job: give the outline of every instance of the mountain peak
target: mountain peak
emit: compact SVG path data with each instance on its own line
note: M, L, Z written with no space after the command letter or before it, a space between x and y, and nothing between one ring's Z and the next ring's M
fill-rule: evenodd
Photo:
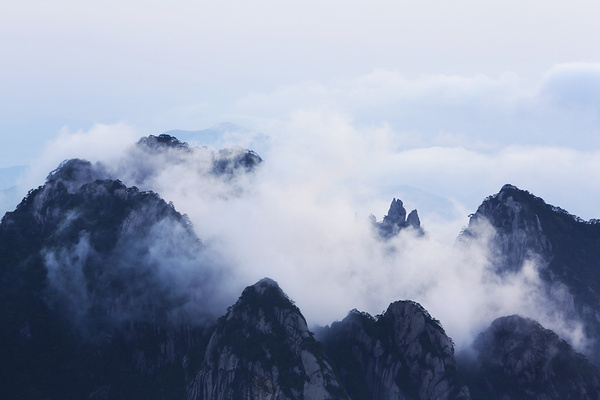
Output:
M584 322L586 337L597 337L600 332L600 313L597 309L600 278L598 271L600 256L600 224L595 220L585 221L558 207L549 204L527 191L519 189L512 185L504 185L500 192L485 199L471 217L468 227L459 238L466 243L481 238L489 239L488 247L497 272L502 273L519 271L526 261L534 262L550 296L551 308L564 311L564 320L569 321L576 319ZM591 344L594 349L590 354L600 354L600 344ZM600 364L600 356L596 355L594 361ZM554 293L564 293L557 297Z
M412 210L408 215L403 203L400 199L393 198L386 216L384 216L383 221L379 223L374 216L371 216L373 225L377 230L379 234L382 238L387 239L397 235L404 228L410 227L416 230L421 234L424 234L420 225L420 220L416 209Z
M501 189L500 191L502 192L508 190L520 190L519 188L511 184L504 184Z
M279 286L277 282L270 278L266 277L260 280L252 286L255 288L256 292L260 294L264 294L266 290L270 288L274 288L278 291L282 293L281 294L285 296L285 295Z
M478 336L473 344L474 356L460 356L463 363L463 374L476 398L508 398L559 399L571 398L586 399L598 399L600 395L600 375L597 369L586 360L581 354L577 353L553 331L544 328L534 320L515 315L495 319L488 329Z
M492 244L492 251L497 254L497 270L519 270L525 261L534 257L540 257L544 264L548 262L552 251L552 246L543 228L544 222L551 218L552 208L541 199L524 190L520 190L514 185L506 184L498 193L486 198L470 218L468 227L461 235L461 239L481 238L491 234Z
M406 210L404 207L403 202L399 199L393 198L389 208L388 213L383 220L384 223L402 225L405 223L406 214Z
M187 150L189 149L189 145L186 143L181 141L174 136L167 134L161 134L157 136L151 135L143 137L137 142L138 146L143 146L151 150L158 150L164 148L171 148Z
M98 322L102 318L102 326L110 329L124 321L173 321L193 309L190 304L210 290L200 284L183 285L176 269L169 269L164 265L191 265L197 263L203 247L187 219L154 192L141 192L135 187L128 187L118 180L98 179L101 170L87 161L75 159L64 162L50 175L47 183L29 194L13 212L7 213L0 229L0 253L7 248L27 260L33 254L35 263L28 267L44 278L45 289L40 295L53 311L62 313L84 331L94 324L90 331L99 331ZM212 277L212 269L199 267L195 272L208 282ZM10 265L16 274L25 273L16 265ZM9 264L2 261L0 267L8 268ZM194 311L192 315L195 319L199 313ZM26 273L22 279L28 281Z
M83 185L99 179L108 179L109 175L101 164L97 163L93 164L89 161L75 158L76 159L69 159L64 161L54 170L46 178L47 183L61 182L66 186L68 191L71 192L75 191Z
M373 317L366 313L352 310L344 320L332 324L330 328L324 328L320 334L329 357L339 369L340 376L351 397L356 399L369 398L377 399L402 398L437 400L470 400L469 390L460 382L455 360L453 344L437 320L433 319L421 305L412 301L398 301L391 304L383 315Z
M244 290L240 298L219 321L209 341L202 365L195 378L188 387L188 400L210 399L222 400L237 398L252 399L275 398L283 400L303 398L310 399L348 399L347 395L328 361L307 326L304 318L299 310L272 279L265 278Z

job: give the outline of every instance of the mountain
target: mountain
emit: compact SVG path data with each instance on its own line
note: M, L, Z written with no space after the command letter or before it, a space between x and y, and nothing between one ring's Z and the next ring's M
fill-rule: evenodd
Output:
M470 218L469 227L461 234L461 240L468 241L485 235L489 230L486 225L494 229L489 242L494 250L494 260L496 272L501 275L508 272L520 270L526 260L533 260L538 266L541 279L545 282L547 294L551 302L550 307L561 312L566 320L583 321L586 335L590 338L600 337L600 221L596 220L585 221L560 208L547 204L544 200L514 186L506 184L498 193L487 198ZM600 366L600 343L593 343L588 353L593 361Z
M544 328L533 320L514 315L499 318L492 323L490 327L478 336L473 345L473 353L460 358L463 375L471 390L473 399L489 400L500 399L512 400L529 399L533 400L562 399L586 399L591 400L600 398L600 375L597 369L582 356L574 351L569 344L562 340L553 332Z
M382 238L387 239L397 235L400 231L406 228L411 228L417 231L421 235L424 233L420 225L420 220L416 209L411 211L408 215L402 201L399 199L394 198L386 215L381 222L377 222L375 217L371 214L371 221L374 228Z
M211 301L216 275L202 260L202 245L186 219L154 193L141 191L115 180L106 179L103 167L81 160L69 160L49 175L46 184L30 192L14 211L5 215L0 226L0 351L3 356L0 381L4 393L12 398L135 398L151 394L157 398L170 398L174 393L183 392L184 374L179 356L203 340L205 327L201 322L212 318ZM175 261L183 265L197 265L195 278L189 282L164 267ZM203 302L207 304L207 308L191 307Z
M30 191L14 210L5 214L0 225L0 390L3 398L16 399L257 399L367 399L422 400L599 398L600 376L595 367L552 332L533 321L516 316L500 317L475 340L471 350L454 355L454 345L440 323L414 301L394 301L382 315L374 316L354 310L345 318L312 334L301 311L273 280L266 278L245 288L236 302L226 294L232 285L227 265L201 241L187 217L153 191L137 189L148 186L170 167L180 173L194 167L197 179L233 188L222 197L238 192L239 177L250 176L264 161L254 152L240 148L213 151L192 146L167 134L141 138L120 164L108 165L77 159L67 160L49 174L44 185ZM465 243L486 234L495 249L495 272L500 275L520 269L524 260L536 259L549 294L557 303L587 323L588 334L593 333L597 306L597 222L581 220L514 186L504 186L499 194L487 198L459 239ZM390 238L405 228L422 233L416 210L407 215L401 200L394 199L384 220L373 225L382 238ZM127 184L118 179L120 172L126 176Z
M336 367L351 398L376 400L393 399L417 399L421 400L470 399L469 390L461 382L455 360L453 343L445 333L439 322L435 320L417 303L410 301L399 301L391 304L383 315L375 317L354 310L343 320L323 329L319 334L327 353Z
M124 398L184 398L188 374L182 360L193 360L203 353L217 318L227 304L218 288L222 285L221 263L208 257L189 220L155 193L127 186L114 177L114 166L74 159L66 161L49 174L44 185L30 191L14 211L6 213L0 225L0 352L0 388L10 398L88 398L101 399ZM238 148L215 152L190 146L169 135L142 137L130 153L139 160L139 170L132 171L133 181L143 183L159 171L164 160L174 164L187 161L185 154L204 157L207 175L226 181L239 174L252 171L262 160L255 153Z
M219 321L208 343L203 363L194 380L188 387L188 400L227 399L312 399L317 400L349 398L312 333L308 330L306 322L300 311L283 292L274 281L266 278L246 288L239 299Z
M181 141L175 137L167 134L163 134L156 136L150 135L139 140L133 150L133 162L137 171L133 171L135 185L143 185L150 177L159 173L169 166L184 164L199 160L204 161L199 165L192 165L197 168L201 166L205 173L215 177L230 178L239 173L247 173L252 171L262 162L262 158L253 151L238 147L224 148L217 151L210 150L204 147L191 146L187 143ZM131 168L128 163L127 168Z

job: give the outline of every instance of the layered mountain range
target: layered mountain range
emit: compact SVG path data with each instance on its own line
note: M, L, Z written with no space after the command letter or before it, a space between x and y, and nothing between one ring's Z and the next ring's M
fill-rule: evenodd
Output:
M499 277L521 270L528 262L535 261L550 307L559 310L567 323L580 323L591 343L582 355L554 332L527 317L501 315L476 337L472 345L457 352L443 325L414 300L393 301L380 316L354 310L341 320L312 331L301 311L273 279L265 278L246 287L234 303L221 293L228 281L227 272L199 238L188 218L156 193L124 184L109 166L76 159L63 162L39 188L31 190L14 211L6 213L0 226L0 391L6 399L316 399L600 399L600 347L594 340L600 331L600 224L596 221L584 221L510 184L482 203L457 241L468 250L469 244L485 236L490 248L494 274ZM228 148L217 152L192 147L169 135L142 137L134 152L145 157L140 171L127 171L129 180L142 187L157 170L151 159L167 152L202 152L205 177L234 185L238 176L252 175L264 162L254 151ZM395 198L382 222L372 219L370 228L385 242L405 229L424 236L416 210L407 215L402 202Z

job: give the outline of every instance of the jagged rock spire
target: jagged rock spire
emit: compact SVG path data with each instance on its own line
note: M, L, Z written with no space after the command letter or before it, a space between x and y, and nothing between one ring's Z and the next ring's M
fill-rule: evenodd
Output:
M377 230L380 236L385 239L388 239L398 234L403 229L409 227L417 230L421 234L423 233L420 225L420 221L416 208L409 213L407 219L407 212L401 200L394 198L391 203L387 214L381 223L377 222L375 217L371 217L374 226Z

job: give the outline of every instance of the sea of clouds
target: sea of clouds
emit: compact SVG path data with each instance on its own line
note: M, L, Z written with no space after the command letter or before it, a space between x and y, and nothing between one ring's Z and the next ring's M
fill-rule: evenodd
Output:
M472 183L530 173L533 177L532 158L546 159L562 149L517 147L487 154L458 147L426 147L404 150L393 143L396 137L390 128L357 127L341 115L299 111L281 124L280 134L273 136L263 162L251 173L239 173L225 180L210 174L212 151L192 146L192 151L174 149L150 155L134 145L142 133L127 125L98 125L86 132L63 132L46 149L29 178L43 181L43 171L52 170L61 160L75 156L104 164L111 176L117 177L127 185L155 191L189 217L213 262L199 262L198 268L219 268L221 294L233 303L244 287L266 276L276 280L301 309L310 324L328 324L343 317L352 307L378 315L394 300L409 299L419 302L439 320L459 347L464 347L496 317L517 313L536 318L544 325L555 330L578 348L586 346L579 324L567 323L562 314L552 307L537 271L539 267L533 259L515 274L496 276L488 240L494 234L488 226L482 240L466 248L455 244L455 239L468 221L468 214L475 211L453 198L442 215L421 211L421 221L427 235L421 236L408 229L389 241L382 241L372 228L368 216L373 213L381 220L391 200L387 192L396 182L400 185L436 180L444 184L469 188L469 183L460 181L468 176ZM194 271L187 259L181 264L190 278L203 271ZM557 180L546 172L537 179ZM169 268L177 268L177 262L170 258ZM419 209L419 205L406 202L407 207ZM549 168L560 168L555 161Z

